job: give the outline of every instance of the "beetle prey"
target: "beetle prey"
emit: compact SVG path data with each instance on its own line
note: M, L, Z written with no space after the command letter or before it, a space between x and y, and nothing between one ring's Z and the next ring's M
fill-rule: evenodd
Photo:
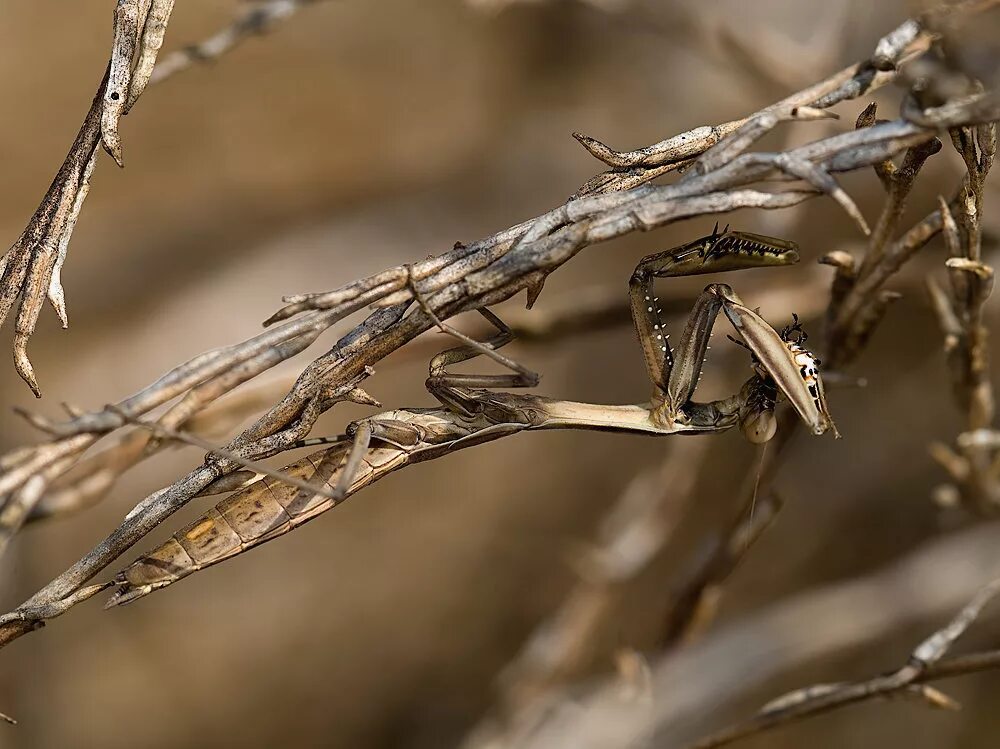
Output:
M646 257L639 263L630 281L630 305L654 391L649 403L621 406L588 404L487 389L534 386L538 377L496 351L514 336L490 310L479 310L499 331L486 343L475 342L440 321L414 286L414 296L434 323L466 344L437 354L431 361L427 388L444 407L397 409L353 422L335 443L286 467L283 472L334 488L333 498L282 483L279 479L267 476L233 494L150 553L144 555L116 576L117 589L107 605L126 604L203 568L226 559L291 530L336 505L339 501L398 468L525 430L566 428L607 430L658 435L716 433L738 426L751 443L767 442L775 432L774 408L780 390L815 435L833 429L815 357L802 345L805 339L797 319L779 334L724 284L710 283L700 295L675 346L663 326L652 285L655 278L794 264L799 256L793 242L725 229L719 234L717 225L712 234L674 249ZM752 374L737 394L711 402L692 401L715 322L720 310L726 314L752 355ZM480 375L450 373L448 366L485 354L515 370L508 374Z

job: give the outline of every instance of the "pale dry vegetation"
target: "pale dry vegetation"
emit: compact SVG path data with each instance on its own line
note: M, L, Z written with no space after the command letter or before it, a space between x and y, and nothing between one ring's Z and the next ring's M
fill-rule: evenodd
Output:
M0 318L12 317L15 371L43 401L35 405L8 373L4 397L30 425L4 421L0 529L9 613L0 616L1 706L22 722L6 731L17 746L63 745L80 731L99 745L271 745L532 747L852 745L855 734L901 746L993 746L990 705L1000 691L992 598L1000 585L1000 448L990 364L997 192L991 181L1000 115L1000 6L987 0L872 9L848 1L807 9L777 0L753 9L630 1L370 3L279 0L191 9L166 0L119 0L109 67L55 183L2 262ZM842 440L809 436L789 404L778 404L776 437L756 449L722 424L692 438L651 422L644 407L590 407L649 398L628 309L627 279L639 257L707 234L717 218L745 229L797 242L800 266L722 276L779 329L795 312L812 336ZM442 320L490 307L514 329L505 392L467 391L466 415L422 391L426 363L439 350L495 334L472 314L450 326ZM86 70L63 71L84 22L98 24L110 9L93 6L51 38L53 63L4 76L12 100L25 85L76 97ZM748 374L746 351L720 342L708 357L698 399L731 395ZM166 541L216 537L230 525L241 531L198 555L146 557L146 573L128 563ZM704 280L661 281L662 312L678 330ZM13 142L39 144L34 162L59 138L33 127L57 116L18 106ZM2 225L31 212L13 158ZM38 325L46 299L66 326L67 304L76 311L69 333ZM161 591L147 569L174 581L221 561L212 571ZM622 151L572 129L649 147ZM40 11L25 3L10 13L11 28ZM92 597L136 605L102 614ZM480 356L464 372L498 366Z

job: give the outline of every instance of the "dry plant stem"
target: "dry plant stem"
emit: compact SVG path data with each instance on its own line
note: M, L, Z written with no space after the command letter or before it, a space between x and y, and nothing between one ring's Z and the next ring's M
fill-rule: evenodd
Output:
M887 199L864 257L859 273L863 278L882 260L888 243L896 232L906 204L906 199L913 186L917 175L927 159L941 150L941 140L935 139L907 151L901 167L893 169L887 180Z
M57 269L65 257L65 249L87 190L100 134L100 123L103 95L107 79L106 75L68 155L36 212L20 237L0 261L4 273L0 277L0 324L5 320L19 297L24 297L17 313L14 346L15 367L36 395L40 395L30 362L26 354L27 342L33 331L44 301L48 296L65 324L65 303Z
M31 520L77 511L98 501L112 487L119 476L136 464L164 447L163 441L155 438L151 431L140 430L130 434L118 444L80 462L75 468L73 476L67 477L66 486L48 493L34 509ZM232 391L240 385L304 350L315 340L320 331L315 331L265 350L253 358L193 388L155 422L157 427L167 430L179 429L222 396Z
M251 37L265 34L306 6L317 4L320 0L262 0L254 3L250 9L244 11L232 24L201 42L163 56L152 72L150 83L160 82L177 73L195 65L213 62Z
M136 430L118 443L80 461L58 486L47 492L33 509L28 521L34 521L79 511L99 502L123 473L166 445L147 430ZM520 316L510 326L520 344L544 343L607 328L617 327L631 322L629 305L620 293L612 294L595 290L590 294L576 295L562 307ZM249 413L243 399L232 399L221 409L209 408L215 400L270 367L307 347L318 333L267 350L259 357L190 391L184 399L155 423L168 428L178 428L189 422L195 431L222 418L229 420L228 412L235 411L237 417ZM410 345L403 350L409 357L425 361L438 351L437 345ZM210 488L218 492L235 490L264 475L259 472L253 472L224 487L216 481ZM664 300L664 314L677 315L689 311L687 300ZM374 399L364 400L363 390L348 400L379 406ZM290 344L295 344L291 352L285 348Z
M783 176L775 154L744 154L715 170L669 186L642 186L631 191L576 199L541 217L472 245L460 247L438 258L413 265L413 276L441 318L504 301L523 289L537 288L544 278L586 246L639 230L649 230L685 218L746 207L771 208L792 206L818 194L810 189L768 193L744 187L752 182ZM347 286L334 293L292 299L290 309L275 316L278 320L300 313L299 319L286 321L246 343L209 352L176 369L149 388L118 404L133 419L274 345L327 326L370 303L386 305L341 340L336 348L307 367L286 397L226 447L242 457L256 459L282 451L306 436L317 416L356 387L375 363L428 328L432 322L420 311L401 317L410 299L406 268L396 268ZM5 642L29 629L36 620L63 612L79 597L74 592L142 536L218 478L237 468L230 461L213 460L146 500L124 524L83 559L4 620L7 626L1 637ZM938 130L897 120L827 138L787 152L785 157L831 173L882 162L904 149L932 140ZM66 438L87 441L123 425L123 419L112 409L84 415L59 425L38 421L41 426L65 438L19 460L43 468L51 463L46 450L67 451ZM940 126L973 124L985 111L979 98L949 109ZM827 88L843 100L849 78ZM6 475L0 481L6 494L19 488Z
M83 459L44 496L31 513L30 521L76 512L100 501L123 473L165 445L146 430L136 430L118 443ZM596 288L580 290L529 314L507 313L506 320L520 345L542 344L629 324L632 320L628 301L621 293ZM268 360L281 361L289 357L282 347L295 343L293 354L306 347L314 334L271 349L228 373L195 388L156 423L171 428L178 428L186 424L197 433L208 428L218 430L220 421L229 422L246 418L258 405L271 403L267 392L252 391L247 396L228 399L221 407L211 407L216 399L271 366ZM789 290L775 283L762 289L764 296L783 295L791 297L781 305L794 307L807 320L820 312L818 287L808 285ZM439 344L429 340L424 343L417 341L403 349L392 361L395 365L401 359L426 361L439 352ZM206 489L218 492L236 490L263 476L256 472L237 472L230 483L220 478ZM690 309L689 301L681 298L660 299L661 311L666 317L686 316ZM375 399L364 400L363 393L356 393L349 400L379 407ZM257 389L269 391L279 387L278 382Z
M590 137L579 134L573 134L590 153L614 169L591 179L577 191L579 195L609 192L634 187L674 170L688 166L692 160L755 118L772 112L785 113L799 107L828 108L838 103L869 93L893 81L896 75L896 70L877 71L868 61L848 67L809 88L794 94L744 119L732 121L715 126L703 126L650 146L630 152L619 152ZM896 41L883 45L896 62L928 49L932 36L923 32L901 47L896 44L902 38L894 32L885 38L894 37Z
M548 688L579 674L597 636L616 618L618 609L616 593L647 567L670 542L692 496L701 463L708 446L706 440L687 440L671 446L668 456L660 465L634 478L600 524L597 540L585 549L576 566L580 571L579 580L555 613L539 626L500 675L504 712L515 718Z
M174 485L152 497L143 506L143 511L130 519L83 560L26 604L26 608L35 617L65 610L63 599L101 569L158 523L224 473L221 465L211 465L198 469ZM276 418L282 426L306 412L296 390L308 390L315 382L317 370L327 370L331 365L325 356L310 366L300 379L301 388L297 388L267 416L233 443L230 449L259 440L266 454L279 449L293 438L300 439L311 424L311 420L304 420L305 430L288 429L282 436L267 443L266 435L275 433L268 428ZM405 319L418 321L417 325L403 326L402 340L398 334L394 343L385 342L386 350L376 345L366 346L364 350L372 359L372 363L428 326L430 322L415 315ZM17 635L27 631L22 625L23 620L32 618L23 610L7 620ZM529 277L524 283L501 286L497 294L497 300L507 297L531 281ZM376 322L393 310L384 310L370 318L366 325ZM354 362L354 375L361 374L366 363ZM262 457L251 452L240 452L243 457ZM338 350L342 358L344 351L342 345Z
M954 448L939 443L931 446L932 454L949 474L952 483L938 490L938 498L956 497L970 511L983 515L995 514L1000 506L1000 476L997 449L990 438L995 412L995 398L989 371L988 331L983 323L983 308L993 289L994 269L981 261L981 218L985 180L993 164L997 146L997 125L992 123L975 128L954 128L951 133L953 144L965 161L967 173L961 194L950 207L940 200L945 243L948 250L949 288L947 293L931 279L927 279L932 302L945 338L945 351L951 377L954 399L964 413L966 430L956 441Z
M226 459L212 459L170 486L150 496L142 503L140 512L134 512L108 537L72 567L11 614L0 618L0 645L37 627L42 620L57 616L82 599L76 594L85 583L163 520L205 489L212 482L236 466ZM318 394L288 416L284 429L253 439L248 438L253 428L226 447L244 459L258 460L280 452L304 437L320 413L340 396L350 392L356 384L351 382L342 387ZM361 376L366 376L364 357L370 358L373 363L387 354L384 332L379 341L376 331L380 324L385 327L397 320L402 310L389 309L376 313L364 324L341 340L336 350L345 358L353 357ZM407 319L416 319L420 329L411 324L410 337L416 334L413 330L426 329L431 323L418 315ZM68 440L93 440L89 435L79 435ZM301 376L308 380L309 369Z
M784 505L781 498L774 492L759 498L754 490L745 493L750 499L734 523L728 528L722 529L716 537L709 540L709 547L672 596L673 607L669 614L661 643L661 649L665 650L692 640L703 633L714 618L727 580L736 569L754 544L770 526Z
M916 552L862 577L839 581L798 593L724 624L686 648L676 648L651 663L652 701L623 701L617 680L605 680L593 689L577 687L550 696L545 711L508 743L497 742L486 746L530 748L570 746L580 749L651 746L675 749L701 738L716 711L764 687L779 675L808 664L824 663L862 647L876 647L906 628L931 619L944 622L978 593L977 577L984 572L989 580L998 574L996 524L973 527L954 535L936 538ZM949 659L929 668L928 673L953 675L952 667L938 671ZM769 642L781 642L781 648L759 646ZM986 656L979 663L999 662ZM881 605L891 597L893 606ZM467 747L484 745L467 741Z
M161 81L188 66L174 58L165 69L153 75L157 54L162 44L174 0L118 0L115 11L115 30L111 61L74 143L44 198L19 238L0 261L0 324L6 319L17 300L21 299L16 318L13 350L16 370L38 398L41 394L27 352L28 342L35 329L44 302L47 297L66 329L68 323L64 291L61 282L61 271L75 226L88 192L100 142L121 166L122 151L118 128L119 120L136 102L147 83ZM251 33L262 31L307 3L282 0L247 12L232 26L210 40L209 57L218 57Z
M771 728L869 699L909 693L922 697L932 707L949 707L955 704L935 691L913 690L916 686L948 676L1000 667L996 652L981 653L949 661L941 661L952 646L978 617L986 604L1000 592L1000 580L995 580L984 588L945 626L924 640L912 653L907 664L892 673L861 682L840 684L820 684L794 691L772 701L753 718L745 723L720 732L694 744L691 749L712 749L767 730Z

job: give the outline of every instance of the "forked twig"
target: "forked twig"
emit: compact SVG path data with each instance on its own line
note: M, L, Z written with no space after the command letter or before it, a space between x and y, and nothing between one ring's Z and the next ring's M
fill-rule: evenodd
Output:
M108 68L76 138L57 175L22 234L0 260L0 325L4 322L18 301L13 349L16 370L38 398L41 392L26 349L47 298L65 328L69 326L61 274L74 228L90 187L99 143L122 166L122 147L118 129L121 117L131 109L148 84L164 80L188 66L199 50L214 58L226 52L251 33L259 33L301 7L317 0L270 0L245 13L236 22L203 45L167 57L165 68L154 67L175 0L117 0L114 18L114 39Z
M793 691L768 703L751 720L719 732L693 744L691 749L713 749L772 728L866 700L903 694L919 697L932 707L954 708L955 702L926 683L961 673L997 668L1000 664L1000 655L996 652L981 653L948 661L942 660L952 646L978 618L983 609L1000 591L1000 578L985 586L949 623L928 637L913 650L906 665L891 673L860 682L837 684L820 684Z
M6 470L0 478L0 496L18 491L31 475L68 459L71 464L96 440L180 396L185 399L207 384L228 381L236 371L264 371L282 358L269 353L294 341L308 343L339 320L373 303L380 308L305 369L286 396L225 448L251 461L289 449L306 437L319 415L354 391L376 363L435 324L420 307L407 313L414 296L408 285L416 280L428 306L445 318L498 303L525 289L537 289L543 279L587 246L638 231L647 231L682 219L744 207L777 208L799 204L817 195L816 189L765 192L749 185L783 177L774 155L742 154L717 168L670 185L646 185L661 164L638 173L618 172L601 183L617 191L575 198L544 215L420 263L390 269L329 292L295 297L270 320L272 327L247 342L201 354L113 408L80 414L62 423L36 421L52 435L53 441L3 459ZM156 525L239 466L224 458L214 458L143 502L142 508L81 560L0 622L0 643L7 642L73 606L85 584ZM932 128L902 119L827 138L787 151L786 158L832 173L883 163L895 154L933 139L941 127L972 125L994 114L988 94L936 113ZM804 105L823 107L859 95L876 81L892 79L894 73L856 67L792 98ZM506 405L525 405L545 411L549 404L531 396L511 396ZM710 138L689 154L692 159L710 146ZM659 155L670 161L670 149L658 149Z

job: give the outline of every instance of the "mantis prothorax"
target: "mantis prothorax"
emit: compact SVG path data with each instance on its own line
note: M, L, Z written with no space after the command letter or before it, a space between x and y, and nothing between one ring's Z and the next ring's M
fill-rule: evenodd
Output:
M799 258L794 242L716 228L711 235L641 260L630 282L631 308L654 391L650 402L637 405L596 405L486 389L500 387L532 387L539 377L496 351L512 339L511 330L489 310L479 310L499 333L485 343L475 341L440 321L414 286L414 297L436 325L464 343L432 358L427 387L444 407L394 410L353 422L333 444L286 467L282 472L333 488L332 496L314 493L267 476L228 497L214 508L118 574L115 581L120 586L108 605L125 604L195 572L285 533L325 512L344 498L401 467L525 430L570 428L618 431L655 435L717 433L738 425L750 442L764 443L776 433L774 410L779 391L786 396L815 435L833 429L815 357L803 346L805 336L797 320L779 333L740 300L729 285L712 283L702 292L676 345L672 347L660 318L652 284L655 278L794 264ZM730 319L752 356L752 375L735 395L710 402L692 401L715 322L720 310ZM448 366L485 354L514 371L508 374L480 375L450 373ZM305 441L304 445L329 442L328 438Z

